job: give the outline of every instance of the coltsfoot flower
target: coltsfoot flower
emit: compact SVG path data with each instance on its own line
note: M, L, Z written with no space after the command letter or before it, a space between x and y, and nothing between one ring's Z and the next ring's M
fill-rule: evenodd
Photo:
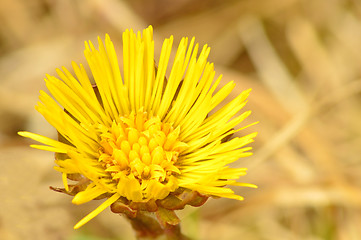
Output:
M85 44L85 56L94 79L92 83L83 66L72 63L74 74L70 73L66 68L56 69L60 79L53 76L46 75L46 85L53 98L43 91L40 92L40 101L36 108L58 132L60 138L56 140L30 132L19 132L20 135L37 141L45 145L31 145L32 147L56 153L56 170L62 173L64 189L54 188L54 190L73 195L73 203L80 204L96 199L107 198L102 204L78 223L75 228L80 227L106 208L111 205L114 212L122 212L131 217L138 211L158 212L160 208L170 210L181 209L187 204L195 206L201 205L210 196L243 200L226 185L255 187L254 185L236 182L239 177L246 174L246 168L232 168L227 165L243 157L249 156L251 147L244 147L253 141L256 133L230 139L230 135L242 129L235 128L250 114L250 110L240 114L241 109L245 106L250 90L245 91L219 109L215 109L230 93L235 86L232 81L216 91L222 77L215 78L214 64L207 62L210 49L207 45L202 48L198 56L199 46L194 39L183 38L179 44L172 66L168 67L173 41L172 36L164 41L157 68L154 59L153 29L150 25L142 34L127 30L123 33L123 73L119 67L116 52L110 38L106 35L104 44L99 38L99 51L90 42ZM166 78L167 67L170 71L169 78ZM76 184L68 184L68 180L75 181Z

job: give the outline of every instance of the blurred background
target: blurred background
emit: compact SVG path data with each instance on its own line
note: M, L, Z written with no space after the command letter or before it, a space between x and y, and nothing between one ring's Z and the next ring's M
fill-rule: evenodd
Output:
M224 199L211 199L200 209L188 208L178 214L183 220L183 232L195 239L241 239L246 240L301 239L314 240L329 239L352 240L361 238L361 1L357 0L175 0L60 0L0 0L0 221L0 239L9 240L23 239L112 240L135 239L129 224L122 218L106 210L78 231L72 229L75 223L101 203L97 202L76 206L71 203L71 197L50 191L48 186L62 186L60 174L53 170L53 154L29 148L31 142L16 135L17 130L27 130L56 138L56 133L34 109L39 91L46 88L43 79L46 73L55 75L55 67L69 67L72 60L84 63L83 42L109 33L120 55L122 32L127 28L141 30L151 24L154 28L157 62L163 38L174 35L176 48L181 36L196 37L197 43L211 45L210 61L214 62L217 75L223 74L223 84L233 79L237 84L233 97L249 87L253 89L246 109L254 112L245 124L257 121L261 123L238 133L242 135L255 131L260 133L252 145L255 155L241 160L235 165L249 168L249 174L240 181L258 184L258 189L235 189L246 198L243 202Z

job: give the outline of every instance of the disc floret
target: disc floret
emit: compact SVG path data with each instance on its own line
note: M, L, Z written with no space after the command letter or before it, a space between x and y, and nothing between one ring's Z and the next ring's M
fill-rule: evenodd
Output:
M137 113L132 113L128 116L121 116L118 121L113 121L111 128L100 127L101 134L100 135L99 161L111 179L117 185L116 190L120 195L125 197L129 200L137 202L144 202L153 199L162 199L178 187L177 178L175 177L181 173L177 165L177 161L181 152L188 146L179 140L180 127L174 129L171 123L164 123L158 117L139 110ZM131 189L128 184L132 185Z

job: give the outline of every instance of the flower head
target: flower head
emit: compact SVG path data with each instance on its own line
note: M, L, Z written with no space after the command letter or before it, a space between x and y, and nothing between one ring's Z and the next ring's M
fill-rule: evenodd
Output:
M164 199L173 194L185 191L197 192L201 195L223 197L241 200L241 198L225 185L250 186L254 185L235 182L239 177L246 174L246 168L232 168L227 165L242 157L249 156L251 147L243 147L254 140L255 133L229 140L230 135L242 129L235 129L251 112L239 113L245 104L250 90L245 91L218 110L214 110L229 94L235 85L232 81L216 92L216 89L221 80L221 76L214 81L215 73L213 64L206 61L210 51L208 46L203 47L198 55L199 45L195 44L194 37L190 42L184 37L180 42L167 80L166 75L173 42L172 36L164 41L157 68L154 61L154 47L152 27L148 27L142 34L127 30L123 34L123 73L121 73L113 44L107 34L104 43L99 39L99 51L90 42L85 44L85 56L96 84L92 84L83 66L72 63L74 75L65 68L56 71L61 79L47 75L46 85L53 98L43 91L40 92L40 101L36 108L59 133L59 140L54 140L31 132L19 132L20 135L33 139L46 145L31 145L36 148L56 153L56 170L62 173L65 193L74 195L73 203L81 204L94 199L107 198L105 202L76 225L76 228L81 226L113 203L120 200L128 204L132 203L147 204ZM68 185L68 179L79 182L75 185Z

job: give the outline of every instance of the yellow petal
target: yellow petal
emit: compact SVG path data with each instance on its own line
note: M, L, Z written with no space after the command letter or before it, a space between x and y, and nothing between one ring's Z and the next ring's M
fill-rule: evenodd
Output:
M78 229L79 228L88 222L109 206L119 199L120 195L116 193L113 195L104 202L94 210L81 220L74 226L74 229Z

